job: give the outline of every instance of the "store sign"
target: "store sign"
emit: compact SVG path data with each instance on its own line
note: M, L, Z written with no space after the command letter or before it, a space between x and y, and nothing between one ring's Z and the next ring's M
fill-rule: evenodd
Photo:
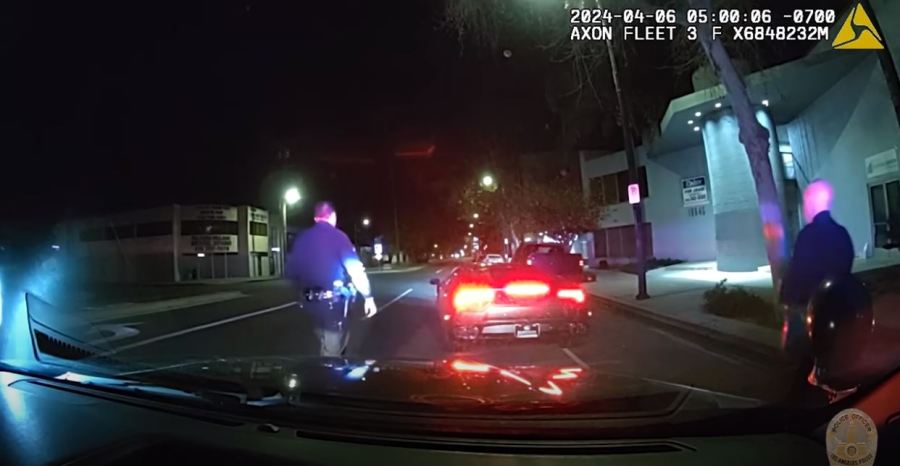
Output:
M234 253L238 252L238 237L235 235L195 235L191 236L182 236L182 250L186 252L202 253Z
M690 207L704 205L709 203L708 191L705 177L702 176L683 179L682 184L683 203L684 207Z
M875 178L881 176L886 175L900 171L900 165L897 158L896 147L887 151L865 158L865 165L867 178Z
M238 221L238 213L236 207L223 205L192 205L190 206L182 206L181 211L181 220L209 220Z
M268 223L269 216L267 211L260 209L250 207L249 212L250 221L262 223Z

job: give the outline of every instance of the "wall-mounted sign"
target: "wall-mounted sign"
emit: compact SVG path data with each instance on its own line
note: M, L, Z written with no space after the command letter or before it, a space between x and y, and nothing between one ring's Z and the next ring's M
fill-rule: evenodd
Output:
M865 163L867 178L873 178L893 173L900 171L900 165L897 158L896 147L889 150L866 158Z
M682 185L683 203L684 207L690 207L704 205L709 203L708 191L705 176L699 176L685 179L682 179Z
M181 220L212 220L237 221L238 217L237 208L232 206L220 205L190 205L181 207Z
M266 211L257 209L251 209L249 215L250 221L262 223L268 223L268 214Z
M238 237L235 235L194 235L192 236L182 236L181 246L183 252L208 253L215 253L238 252Z

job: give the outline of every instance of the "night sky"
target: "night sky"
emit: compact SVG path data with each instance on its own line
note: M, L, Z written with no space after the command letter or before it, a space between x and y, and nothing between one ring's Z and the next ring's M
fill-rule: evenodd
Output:
M396 148L434 143L438 149L431 160L400 162L396 174L412 192L400 193L406 212L423 203L410 201L420 187L430 197L419 201L437 206L447 203L436 190L467 178L480 162L481 128L496 124L517 125L521 150L552 149L554 124L544 94L544 73L530 64L501 58L500 50L461 49L453 32L441 27L442 2L417 0L319 2L305 1L266 2L215 0L203 2L18 2L5 6L0 18L0 96L0 146L4 161L0 210L6 226L22 221L47 224L70 217L167 204L204 202L264 205L287 179L299 184L308 201L333 198L347 219L371 214L382 229L388 221L387 163ZM673 96L686 91L685 81L658 80L652 88ZM289 149L290 159L278 158Z

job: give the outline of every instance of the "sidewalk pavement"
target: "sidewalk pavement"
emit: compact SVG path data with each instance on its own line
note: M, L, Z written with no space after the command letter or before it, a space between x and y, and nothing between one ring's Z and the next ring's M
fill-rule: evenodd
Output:
M649 271L647 275L648 294L652 297L646 300L636 300L637 276L616 270L595 270L596 282L584 284L585 291L619 310L723 342L766 357L777 357L780 352L780 330L773 329L742 321L716 316L702 311L703 293L725 278L730 286L741 286L771 301L773 293L770 273L764 269L756 272L738 273L717 272L715 262L700 262L679 264ZM893 287L891 291L875 297L876 340L891 342L900 350L900 289ZM897 260L880 260L874 261L859 260L854 265L854 271L868 274L876 267L883 267L896 264Z

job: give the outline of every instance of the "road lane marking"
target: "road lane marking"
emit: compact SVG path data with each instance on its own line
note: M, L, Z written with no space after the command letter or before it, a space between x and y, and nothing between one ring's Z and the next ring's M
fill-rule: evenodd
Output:
M579 357L572 351L568 348L562 348L562 350L575 364L584 369L588 369L590 366L583 360Z
M416 266L397 269L369 269L365 271L370 275L391 274L409 273L421 270L426 266L422 265L420 266Z
M236 316L208 323L151 338L119 347L101 354L101 356L106 356L165 340L188 334L233 322L273 312L298 305L298 301L292 301L287 303L246 314Z
M438 269L434 272L437 276L438 275L445 269L441 268L438 268L440 269Z
M414 289L410 288L405 291L385 304L379 307L379 311L383 310L401 299L413 291L413 290Z
M676 336L657 328L650 328L649 330L659 334L664 335L670 339L707 354L721 359L737 365L745 365L747 362L718 353L712 351L696 343L681 337Z

